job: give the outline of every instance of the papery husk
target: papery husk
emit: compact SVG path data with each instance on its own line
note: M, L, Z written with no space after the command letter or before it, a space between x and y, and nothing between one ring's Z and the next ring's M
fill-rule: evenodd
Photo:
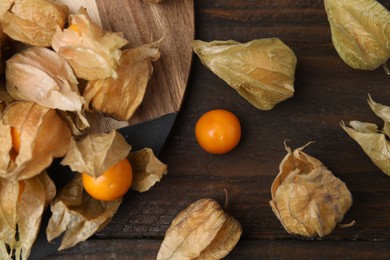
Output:
M0 177L10 179L16 179L21 180L30 178L39 174L51 164L54 158L60 157L64 156L68 149L71 137L71 132L68 126L58 114L55 110L44 107L32 102L15 102L6 109L0 121ZM20 150L14 161L11 159L10 152L12 148L11 127L15 127L20 134L21 145Z
M95 200L84 191L80 173L74 177L74 179L62 189L56 198L52 201L51 206L52 215L47 226L46 233L49 242L50 241L64 233L59 250L62 250L71 247L80 242L85 240L104 227L109 223L121 204L122 199L107 202Z
M78 82L70 66L65 59L55 52L43 47L31 47L15 55L7 61L6 74L6 87L11 96L19 100L33 101L43 106L66 111L81 111L84 103L84 99L80 94L78 88Z
M0 179L0 192L1 196L0 203L2 211L0 215L0 225L1 243L7 244L10 248L5 251L0 251L0 259L8 259L9 254L14 254L16 259L28 259L32 247L37 237L40 226L43 213L50 201L54 198L56 191L55 186L46 172L24 181L24 189L19 198L19 192L20 186L18 181L12 180Z
M212 199L202 199L195 202L178 214L172 222L165 235L157 256L157 260L168 259L222 259L231 251L239 240L242 233L242 228L239 222L230 215L224 212L218 203Z
M381 131L376 124L366 122L354 121L349 122L350 127L346 126L343 121L340 126L347 132L349 136L357 142L375 165L383 171L386 175L390 176L390 140L389 142L390 134L390 107L377 103L369 96L368 102L371 108L377 116L381 118L384 122L384 126Z
M153 150L149 148L145 148L140 150L129 154L128 158L132 167L133 173L133 181L131 189L141 192L144 192L148 190L161 180L163 176L167 174L167 165L161 162L154 154Z
M352 196L344 182L337 178L317 159L308 155L302 151L307 145L291 151L286 145L287 154L279 166L279 173L272 184L271 191L272 199L270 202L271 208L287 232L297 235L308 237L322 237L330 234L341 220L352 205Z
M162 0L145 0L143 1L155 4L161 3L164 1Z
M118 120L123 121L130 119L143 100L149 80L153 72L153 67L151 61L157 60L160 56L159 46L160 41L143 45L133 49L124 50L120 59L119 66L116 71L118 76L115 78L109 78L100 80L90 81L87 86L83 94L86 101L86 109L104 113L113 117Z
M355 69L368 70L373 70L385 63L390 57L390 12L376 0L325 0L324 3L331 29L333 45L340 56L349 66Z
M1 23L0 24L0 76L4 73L4 69L5 67L4 63L5 61L3 55L3 50L5 47L6 40L6 36L4 32L3 31Z
M90 134L80 140L72 139L68 152L60 164L69 166L74 172L85 173L93 177L97 177L101 175L105 172L112 166L127 157L131 149L131 147L120 133L114 130L109 133Z
M66 5L46 0L15 0L11 10L3 11L9 3L9 0L4 0L7 2L0 7L0 21L2 24L4 32L11 38L29 45L46 47L51 46L51 42L55 32L56 27L63 28L66 22L67 17L69 13L69 9Z
M194 52L198 55L202 63L234 89L249 102L258 109L265 110L271 110L276 104L293 96L294 90L294 84L295 70L297 59L293 51L278 38L271 38L267 39L259 39L246 43L240 43L232 40L205 42L196 39L193 43Z
M74 26L77 31L68 28L63 30L57 27L52 43L53 49L66 59L72 67L77 77L88 80L104 79L110 77L117 78L116 69L120 60L121 52L120 48L127 44L127 40L123 38L121 33L117 33L105 31L96 24L93 23L84 8L80 8L77 14L69 16L69 20L70 26Z

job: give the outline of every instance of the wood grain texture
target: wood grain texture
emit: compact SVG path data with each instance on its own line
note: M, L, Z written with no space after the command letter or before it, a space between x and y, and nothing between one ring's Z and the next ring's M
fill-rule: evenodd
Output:
M73 12L81 6L86 6L94 21L101 23L104 29L116 32L122 32L129 43L125 48L132 48L164 38L160 46L161 58L153 63L154 71L149 83L143 102L129 122L120 122L108 117L96 115L90 117L91 125L98 125L99 131L106 131L112 128L118 128L151 120L173 112L178 112L181 106L187 84L192 58L191 42L194 38L194 5L192 0L167 0L159 4L153 4L138 0L98 0L94 1L88 0L60 0L61 2L69 4Z
M198 59L194 59L185 100L173 129L161 154L161 160L168 164L168 175L150 191L142 194L129 193L111 224L87 242L53 256L69 257L83 259L85 253L88 259L104 254L126 259L153 259L166 230L175 216L189 204L203 197L213 198L224 204L224 188L228 189L230 200L228 211L241 222L244 231L242 239L227 259L389 259L390 237L390 179L375 166L359 147L340 127L340 121L358 120L376 123L382 127L382 122L372 112L367 103L368 92L378 102L390 105L390 79L381 68L374 71L359 71L349 68L339 57L333 47L328 23L322 0L286 0L264 1L226 0L197 0L195 4L196 38L204 40L233 39L243 42L258 38L279 37L294 50L298 58L294 97L279 104L272 111L260 111L249 104L224 82L203 66ZM336 228L330 236L312 241L288 234L283 228L269 206L271 184L278 172L278 165L286 154L283 143L287 138L292 149L315 140L305 151L323 162L333 173L347 184L354 198L354 203L343 222L356 221L356 225L347 229ZM216 108L223 108L234 112L240 119L243 131L241 141L237 148L230 153L219 156L207 154L197 145L194 134L194 127L197 120L204 112ZM389 10L390 1L381 1ZM108 249L99 249L106 244Z
M160 46L161 54L161 58L153 63L154 71L145 96L143 102L129 123L131 125L157 118L163 115L179 111L184 95L188 80L192 57L192 53L191 42L194 38L194 6L192 0L180 0L182 1L168 0L158 4L152 4L138 0L96 0L103 27L108 30L123 32L125 37L129 42L128 47L134 47L164 38Z

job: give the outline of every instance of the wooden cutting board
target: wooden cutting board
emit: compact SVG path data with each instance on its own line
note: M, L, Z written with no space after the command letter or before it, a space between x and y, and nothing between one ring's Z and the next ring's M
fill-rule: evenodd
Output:
M119 122L109 117L97 116L90 119L92 125L98 125L99 129L105 131L112 128L118 128L136 124L155 119L167 114L178 112L181 106L189 75L192 56L191 42L194 38L194 5L192 0L165 0L159 4L153 4L138 0L58 0L58 2L66 3L70 8L71 13L75 13L81 6L85 7L93 20L107 30L118 32L122 32L129 43L126 47L135 47L165 37L160 46L161 58L153 63L154 71L149 83L143 102L129 122Z

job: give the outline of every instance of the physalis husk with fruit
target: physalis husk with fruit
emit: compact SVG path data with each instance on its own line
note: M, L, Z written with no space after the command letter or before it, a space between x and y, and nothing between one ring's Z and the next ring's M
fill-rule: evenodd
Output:
M90 81L84 91L83 95L85 99L87 109L106 114L111 116L118 120L122 121L130 119L143 100L149 80L153 71L152 60L157 60L160 56L159 45L160 41L144 45L139 47L123 51L118 67L116 71L118 76L114 79L112 78Z
M52 48L67 60L73 69L77 77L88 80L93 80L102 79L110 77L117 78L116 69L120 60L121 52L120 48L127 44L127 40L122 37L122 34L105 31L99 26L91 21L89 16L84 8L80 8L77 14L70 15L69 22L70 26L63 30L57 27L52 43Z
M98 231L105 227L111 220L118 209L122 201L122 198L112 201L100 201L93 198L84 190L80 173L74 177L74 179L63 188L51 203L50 207L52 212L46 231L48 241L51 241L63 233L61 244L58 250L62 250L71 247L80 242L84 241Z
M318 160L301 151L306 147L304 146L292 151L286 145L287 154L279 166L279 173L273 182L271 189L272 199L270 203L273 211L283 226L289 233L309 237L322 237L331 233L336 226L343 218L346 213L352 205L352 196L344 182L337 178Z
M226 213L214 199L202 199L193 203L177 215L166 232L164 239L160 247L157 257L158 260L169 259L223 259L233 249L239 240L242 232L242 228L239 222L230 215Z
M79 140L72 139L69 150L64 158L61 162L62 165L67 165L75 172L86 173L93 177L97 177L100 176L112 166L127 157L131 149L131 147L120 133L114 130L108 133L98 133L90 134Z
M0 21L3 27L3 31L11 38L29 45L46 47L50 46L56 27L63 28L66 22L67 17L69 13L69 9L66 5L47 0L16 0L11 2L8 0L0 6ZM10 9L6 11L4 9L8 7Z
M204 42L199 40L193 41L193 47L194 51L199 57L202 63L257 108L263 110L271 110L276 104L293 96L294 90L294 78L297 59L293 51L278 38L272 38L268 39L260 39L245 43L240 43L232 40L226 41L220 41Z
M349 123L350 127L345 126L345 125L342 121L341 125L342 127L349 135L352 138L360 145L363 150L369 157L375 165L381 169L384 173L390 176L390 140L389 142L390 134L390 107L377 103L369 96L368 102L370 106L374 113L384 121L384 127L380 130L376 124L364 122L356 121L352 121Z
M11 96L18 100L22 100L33 101L43 106L66 111L76 111L81 112L84 101L78 90L78 82L71 68L64 58L54 51L41 47L31 47L20 52L11 57L6 63L6 87Z
M19 180L27 179L37 175L50 166L54 158L60 157L64 156L68 149L71 137L71 132L68 126L55 110L41 106L33 102L15 102L8 106L4 112L0 121L0 177L8 179Z
M390 12L376 0L325 0L324 2L331 30L333 44L341 58L352 68L366 70L373 70L385 63L390 57Z
M32 247L37 237L40 226L43 213L50 202L54 197L56 193L56 189L54 184L46 172L43 172L36 176L22 181L1 179L0 182L0 259L28 259ZM15 258L9 257L13 254ZM9 248L5 248L6 244Z

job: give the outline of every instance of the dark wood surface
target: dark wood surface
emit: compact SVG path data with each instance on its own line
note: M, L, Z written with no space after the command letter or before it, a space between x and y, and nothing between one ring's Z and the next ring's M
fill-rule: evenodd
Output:
M200 63L198 58L194 57L184 103L172 131L160 156L161 160L168 164L168 175L150 191L143 194L131 193L127 194L122 206L109 226L89 240L74 247L51 256L50 259L155 259L164 234L174 217L189 204L203 197L213 198L223 204L225 196L224 189L228 190L230 199L228 211L244 226L242 238L227 259L284 259L288 258L315 259L390 259L390 179L375 166L359 147L340 127L340 121L360 120L382 124L371 111L366 101L369 92L376 102L390 105L390 79L381 68L374 71L359 71L351 69L341 60L332 46L329 27L322 0L280 0L276 1L218 0L195 0L196 38L207 41L232 39L243 42L258 38L279 37L294 50L298 59L294 97L276 106L273 110L265 112L254 108ZM323 162L333 173L347 184L355 201L343 222L348 223L355 219L356 225L346 229L337 228L329 236L311 241L290 235L284 230L269 206L271 184L278 171L279 163L286 154L283 143L287 138L292 149L314 141L305 151ZM236 149L225 155L214 156L206 153L197 145L194 135L194 126L198 118L205 112L215 108L223 108L234 112L240 119L243 131L242 140ZM381 0L381 3L390 9L390 1Z

